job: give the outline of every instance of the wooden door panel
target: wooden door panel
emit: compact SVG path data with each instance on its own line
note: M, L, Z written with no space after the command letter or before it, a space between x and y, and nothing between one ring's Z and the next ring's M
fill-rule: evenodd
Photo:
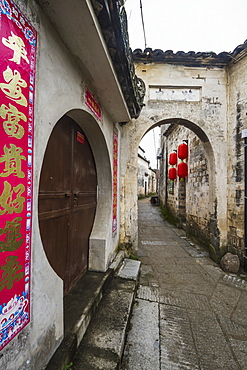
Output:
M71 192L71 182L72 164L71 149L72 143L71 141L72 129L70 120L66 117L63 117L56 125L53 130L47 145L46 151L42 168L40 180L40 184L39 191L41 194L44 192L48 194L56 193L64 196L64 194Z
M70 208L71 198L71 194L67 193L56 193L50 194L44 193L40 193L39 196L39 214L40 216L45 213L49 212L65 212L69 210Z
M79 275L87 269L88 259L89 241L89 237L91 233L95 212L95 205L91 205L79 209L73 213L72 218L72 223L73 227L71 229L71 247L69 251L70 255L71 277L71 281L75 280L74 276Z
M70 287L76 281L83 272L87 269L88 263L89 237L91 232L95 215L97 190L97 181L96 170L93 155L87 139L83 131L75 124L74 129L73 167L73 173L72 184L73 198L71 214L70 242L71 246L69 251L70 269ZM83 142L77 141L78 131L81 139L83 136Z
M75 195L76 203L77 207L81 207L87 205L95 205L96 207L97 197L97 193L96 191L92 192L94 191L90 192L79 192L75 193Z
M86 192L95 191L97 186L97 182L96 169L94 160L90 146L86 137L83 131L77 126L74 133L74 148L73 155L74 153L73 170L73 189L75 193L80 192ZM84 138L84 143L78 142L77 137L78 131Z
M57 217L40 219L39 222L41 236L47 258L53 268L60 278L64 279L67 267L67 256L68 234L69 212L68 214L59 216ZM57 229L60 232L56 232Z
M96 169L92 152L86 136L78 125L71 119L65 116L58 122L53 131L48 143L41 173L39 193L39 221L42 240L47 257L52 267L64 281L64 292L66 293L76 280L87 270L88 262L89 237L91 232L94 220L97 198L97 180Z

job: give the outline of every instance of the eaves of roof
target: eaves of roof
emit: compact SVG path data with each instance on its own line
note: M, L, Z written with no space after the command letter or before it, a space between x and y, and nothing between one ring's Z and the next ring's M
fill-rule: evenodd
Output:
M240 55L241 56L247 52L247 39L244 43L236 47L233 52L222 52L218 54L211 52L202 52L188 51L190 52L179 51L175 53L171 50L164 51L160 49L151 50L151 48L147 48L143 51L140 49L135 49L132 54L134 62L141 62L145 64L152 63L164 63L194 67L201 66L213 67L217 67L221 68L227 65L231 62L235 62L240 59Z
M92 4L97 17L107 46L121 87L124 98L128 107L131 118L138 118L139 115L143 106L143 101L145 93L145 84L140 78L135 75L135 69L132 57L132 52L129 45L129 41L127 25L127 18L124 6L124 0L92 0Z

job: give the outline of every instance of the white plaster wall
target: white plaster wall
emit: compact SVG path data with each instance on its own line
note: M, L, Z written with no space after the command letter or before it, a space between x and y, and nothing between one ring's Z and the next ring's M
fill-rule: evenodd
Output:
M149 162L140 157L138 157L138 196L143 196L147 195L149 190ZM145 193L145 182L146 183L146 195Z
M120 207L121 211L120 218L120 240L121 244L127 244L133 246L133 252L137 252L138 242L138 217L137 213L138 211L137 204L138 196L137 198L138 190L137 183L138 161L138 157L137 155L140 142L137 137L136 132L136 125L130 122L121 128L121 146L120 153L121 157L120 178Z
M227 237L226 217L227 213L227 204L226 200L227 192L227 80L226 70L220 68L190 67L180 66L158 63L146 64L138 63L136 66L136 74L143 79L146 85L146 96L144 101L145 105L138 120L133 120L123 127L123 135L124 147L128 148L123 166L122 174L123 184L128 200L125 205L129 209L133 210L131 219L128 217L122 220L126 227L125 234L121 234L121 240L130 240L131 236L128 234L128 222L137 220L137 207L134 192L136 180L136 163L137 151L139 143L144 134L152 127L173 121L179 120L198 135L205 141L205 148L210 161L212 184L210 191L214 194L214 201L211 202L211 207L210 212L213 213L214 209L215 200L217 200L218 225L220 232L221 244L225 246ZM197 88L201 90L201 97L199 101L162 101L150 100L149 87L185 87ZM137 248L137 230L132 224L133 236L133 243ZM132 175L132 183L130 180Z
M155 172L151 169L149 169L149 190L148 188L149 194L156 194L157 188L157 177L156 172Z
M96 98L100 102L95 91L77 67L61 40L36 4L31 0L28 5L20 0L18 4L23 12L38 31L38 43L35 104L34 171L34 182L32 252L31 316L31 323L3 349L0 364L0 369L32 369L39 370L45 365L63 338L63 282L52 269L46 258L40 236L38 221L38 194L40 173L48 139L56 123L67 112L83 129L90 142L95 159L98 178L98 202L95 221L90 240L90 268L101 271L105 271L113 257L118 244L119 231L112 237L112 180L113 124L110 118L103 108L103 118L101 122L96 119L84 102L84 91L86 83Z

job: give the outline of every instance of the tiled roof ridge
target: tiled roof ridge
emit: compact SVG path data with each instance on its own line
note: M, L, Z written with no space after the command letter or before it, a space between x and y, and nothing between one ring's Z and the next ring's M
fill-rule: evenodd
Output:
M242 44L238 45L232 52L228 52L224 51L219 53L218 54L212 51L202 52L189 51L187 52L182 51L178 51L174 54L173 50L168 50L164 51L160 49L147 48L143 51L140 49L136 49L132 52L134 61L161 62L198 65L201 64L223 66L230 62L233 59L242 51L247 48L247 40Z

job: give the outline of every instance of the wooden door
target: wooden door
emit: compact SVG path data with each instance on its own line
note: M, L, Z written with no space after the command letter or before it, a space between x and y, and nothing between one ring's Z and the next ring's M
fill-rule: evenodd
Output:
M42 241L48 259L51 265L56 272L64 281L64 289L65 294L78 278L87 270L88 262L89 237L91 232L94 220L96 206L97 188L97 178L95 164L92 152L86 136L78 125L73 120L65 115L57 124L54 129L48 142L41 173L39 193L39 222Z

